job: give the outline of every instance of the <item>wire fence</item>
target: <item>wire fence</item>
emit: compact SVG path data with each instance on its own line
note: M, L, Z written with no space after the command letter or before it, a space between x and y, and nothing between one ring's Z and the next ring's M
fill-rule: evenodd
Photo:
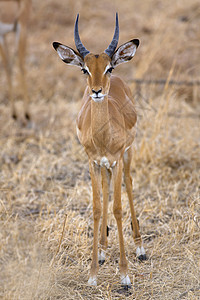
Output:
M183 86L200 86L200 80L188 81L183 81L169 80L169 81L166 79L133 79L129 82L134 82L141 85L144 84L149 85L153 84L160 85L166 85L164 84Z

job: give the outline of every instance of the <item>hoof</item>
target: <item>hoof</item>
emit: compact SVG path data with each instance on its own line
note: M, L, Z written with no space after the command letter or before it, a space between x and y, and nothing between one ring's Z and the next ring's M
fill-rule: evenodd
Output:
M146 254L142 254L138 256L138 259L141 261L147 260L147 258Z
M98 261L100 265L103 265L105 262L105 251L103 250L102 249L98 256Z
M121 284L121 286L124 291L129 291L127 290L131 289L131 285L125 285Z
M143 247L142 245L142 247L138 247L136 250L136 255L139 260L142 261L146 260L147 258L145 251Z
M130 279L128 275L124 276L121 276L121 285L123 289L127 291L130 287L131 289L131 283Z
M98 263L99 261L99 265L103 265L105 262L105 260L99 260Z
M94 277L90 277L88 281L88 285L93 286L97 286L97 280L96 276L92 276Z

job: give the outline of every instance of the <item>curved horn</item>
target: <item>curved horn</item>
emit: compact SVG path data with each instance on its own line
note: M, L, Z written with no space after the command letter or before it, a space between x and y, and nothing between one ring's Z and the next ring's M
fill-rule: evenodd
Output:
M75 21L74 36L75 44L78 51L83 58L89 53L90 53L84 46L81 41L80 38L78 28L78 24L79 14L77 14L76 23Z
M112 57L113 54L117 46L119 38L119 26L118 17L118 13L116 13L116 19L115 30L114 35L112 41L108 47L105 51L105 52L108 56Z

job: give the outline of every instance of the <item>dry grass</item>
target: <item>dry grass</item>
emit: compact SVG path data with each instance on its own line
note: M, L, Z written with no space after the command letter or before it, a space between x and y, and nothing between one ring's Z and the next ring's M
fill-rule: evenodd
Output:
M199 62L200 52L199 44L200 36L200 13L198 1L154 1L100 1L96 2L63 0L58 3L52 0L43 1L34 0L27 61L28 69L28 82L32 100L31 107L34 125L32 129L21 127L20 122L11 121L2 64L0 74L0 206L0 299L180 299L200 299L200 211L199 182L200 158L199 151L200 111L199 86L177 86L137 85L133 82L134 78L158 79L163 78L191 81L199 79L200 66ZM100 268L97 288L90 288L87 284L91 256L93 228L91 192L91 187L86 156L77 140L75 129L75 122L85 81L79 70L62 64L51 47L51 42L56 40L73 46L73 28L75 13L80 12L80 33L85 46L95 52L105 49L112 37L115 10L119 12L121 32L120 41L122 43L134 37L141 38L141 45L134 61L119 67L115 72L128 81L135 96L139 119L132 170L134 182L134 199L148 260L142 264L136 260L134 243L131 236L130 217L127 197L123 187L123 224L127 255L129 262L129 273L134 287L127 293L120 289L118 265L119 253L116 225L112 212L112 201L109 208L109 220L110 232L106 263ZM21 111L20 93L16 78L15 87L18 100L18 110Z

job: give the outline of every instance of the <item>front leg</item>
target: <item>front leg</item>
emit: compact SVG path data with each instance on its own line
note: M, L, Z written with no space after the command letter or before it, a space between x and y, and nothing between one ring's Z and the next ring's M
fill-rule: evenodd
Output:
M100 241L101 247L101 251L99 254L99 264L102 265L105 261L105 252L107 248L107 240L108 230L107 223L108 209L109 193L110 189L111 171L103 167L102 169L101 167L102 183L103 201L103 214L102 219L101 234Z
M103 202L103 213L101 229L101 238L100 236L101 251L99 254L99 264L102 265L105 261L105 252L107 248L108 244L107 238L108 234L107 217L108 219L108 204L110 191L110 187L111 171L104 167L102 168L101 169L102 182Z
M90 277L88 281L89 286L90 285L97 285L97 276L99 264L98 263L98 240L99 224L101 215L101 211L100 188L100 177L101 173L100 171L100 167L95 164L95 163L91 161L89 162L90 170L90 174L92 183L93 197L93 217L94 223L93 244L93 248L92 261L90 273Z
M117 223L119 240L120 252L120 265L119 263L121 278L121 284L126 288L130 287L131 286L131 282L127 273L128 273L128 266L126 257L125 252L123 235L122 224L122 213L121 194L122 174L122 160L120 159L117 164L113 169L113 174L114 194L114 199L113 210L115 218Z

